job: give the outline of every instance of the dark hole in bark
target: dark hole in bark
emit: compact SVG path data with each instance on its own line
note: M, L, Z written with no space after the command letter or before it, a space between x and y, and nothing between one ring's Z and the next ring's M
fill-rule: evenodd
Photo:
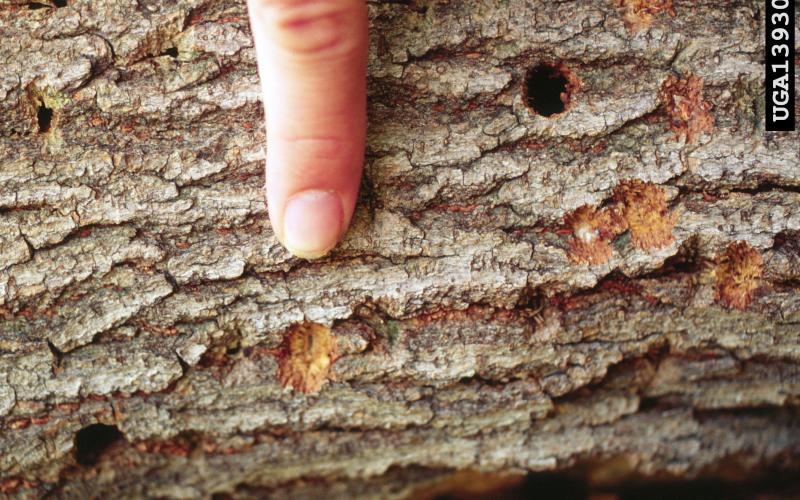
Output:
M568 94L568 79L561 69L550 64L543 63L536 66L529 71L526 78L526 93L527 103L533 111L542 116L548 117L564 111L566 99L562 98L562 94Z
M38 108L37 115L38 128L40 133L47 133L50 129L52 119L53 111L52 109L47 107L42 103L40 103Z
M115 443L124 439L123 435L116 426L101 424L92 424L82 429L76 434L75 441L76 452L75 457L77 462L82 465L89 466L97 464L103 453L107 450Z
M523 498L528 494L532 494L537 497L546 498L579 499L588 498L588 489L586 483L568 475L556 473L546 473L529 473L522 484L520 493L520 497Z
M660 399L655 397L640 397L639 410L641 412L646 412L658 409L662 407L662 403Z
M177 58L179 53L177 48L175 47L172 47L165 49L162 55L166 55L170 56L174 58Z
M50 4L38 2L32 2L28 4L28 8L31 10L46 8L51 8L54 6L58 8L67 6L67 0L54 0L52 5Z

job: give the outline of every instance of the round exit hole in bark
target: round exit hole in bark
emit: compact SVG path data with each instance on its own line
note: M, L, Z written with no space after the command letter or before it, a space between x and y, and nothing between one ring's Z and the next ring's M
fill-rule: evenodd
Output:
M50 129L53 114L53 110L49 108L43 104L40 104L37 110L37 121L38 125L39 133L47 133Z
M124 440L124 436L116 426L107 425L98 423L90 425L78 431L75 437L75 458L77 463L86 466L92 466L97 464L104 452L110 448L116 443Z
M526 103L533 112L544 117L550 117L565 112L569 107L572 96L579 86L579 82L576 76L561 63L540 63L529 70L526 75L524 89Z

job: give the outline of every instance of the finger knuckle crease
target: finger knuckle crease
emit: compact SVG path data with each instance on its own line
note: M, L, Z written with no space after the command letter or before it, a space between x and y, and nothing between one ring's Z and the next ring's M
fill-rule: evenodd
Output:
M285 49L298 54L313 55L317 54L334 55L348 52L354 48L350 34L351 9L340 2L302 2L294 1L291 5L277 10L275 19L277 29L279 33L279 42Z

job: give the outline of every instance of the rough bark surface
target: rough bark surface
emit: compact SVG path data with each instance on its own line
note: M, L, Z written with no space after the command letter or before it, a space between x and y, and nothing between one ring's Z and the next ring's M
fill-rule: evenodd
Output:
M0 0L0 491L9 496L190 498L218 493L247 496L399 497L453 470L539 471L595 462L608 474L693 477L732 462L742 470L796 471L800 460L800 149L797 134L763 132L762 1L677 1L632 23L636 7L615 1L370 1L369 132L365 178L352 230L331 256L313 263L289 257L270 231L263 193L264 131L254 55L243 2L227 0L38 0ZM321 388L305 393L281 381L300 380L281 363L312 340L286 341L293 324L306 321L331 327L335 344ZM571 76L567 111L545 118L527 107L527 71L544 60ZM658 242L638 236L634 208L616 204L635 178L656 187L668 204ZM737 299L727 300L718 279L736 241L758 265ZM570 214L583 205L629 213L626 225L607 233L608 223L570 228ZM611 246L596 255L577 252L596 237ZM702 91L668 99L696 76Z

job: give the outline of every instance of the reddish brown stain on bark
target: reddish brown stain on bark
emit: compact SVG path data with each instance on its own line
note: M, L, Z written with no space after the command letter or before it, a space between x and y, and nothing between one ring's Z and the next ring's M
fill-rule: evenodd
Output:
M671 74L663 83L659 95L661 102L665 106L670 128L675 133L676 141L685 136L686 143L694 143L702 132L711 132L714 124L714 119L710 112L711 106L704 98L704 84L701 78L691 74L685 79L680 79Z

